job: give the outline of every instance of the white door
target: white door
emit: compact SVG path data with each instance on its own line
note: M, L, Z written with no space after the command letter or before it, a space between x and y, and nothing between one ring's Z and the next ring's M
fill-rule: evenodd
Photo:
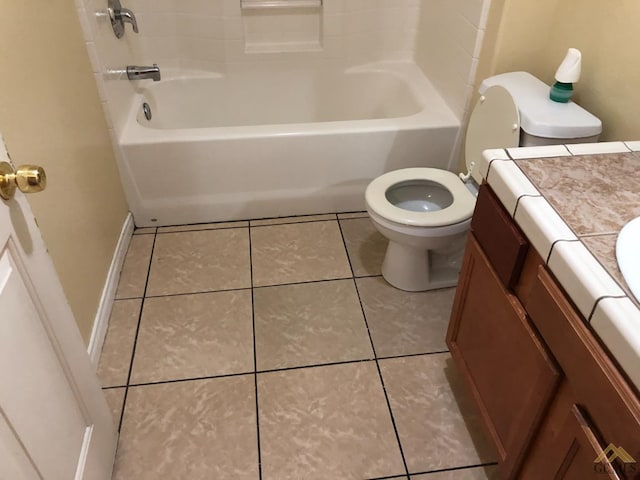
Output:
M111 476L117 438L109 409L45 245L23 194L18 191L13 199L0 201L0 480L42 479L47 480L108 480ZM9 161L0 135L0 161Z

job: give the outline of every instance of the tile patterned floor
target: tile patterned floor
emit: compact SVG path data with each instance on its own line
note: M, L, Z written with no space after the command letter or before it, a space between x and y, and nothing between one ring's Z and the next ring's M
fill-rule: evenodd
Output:
M121 433L113 480L177 479L326 480L342 479L486 480L497 478L494 458L480 430L479 422L458 379L444 340L454 289L409 294L390 287L379 274L386 243L363 212L135 230L124 265L98 372Z

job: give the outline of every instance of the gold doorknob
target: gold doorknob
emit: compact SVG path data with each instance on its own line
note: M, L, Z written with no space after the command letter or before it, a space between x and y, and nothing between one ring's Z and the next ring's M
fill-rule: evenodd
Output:
M27 165L21 165L16 171L8 162L0 162L0 197L6 200L10 199L14 196L16 188L25 193L36 193L46 189L46 175L44 170L41 166Z

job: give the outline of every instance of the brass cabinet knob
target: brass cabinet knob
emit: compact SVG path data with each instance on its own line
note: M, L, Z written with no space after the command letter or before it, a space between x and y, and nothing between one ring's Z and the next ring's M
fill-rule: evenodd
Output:
M41 166L27 165L21 165L16 171L8 162L0 162L0 197L6 200L10 199L14 196L16 188L25 193L36 193L46 189L46 175L44 170Z

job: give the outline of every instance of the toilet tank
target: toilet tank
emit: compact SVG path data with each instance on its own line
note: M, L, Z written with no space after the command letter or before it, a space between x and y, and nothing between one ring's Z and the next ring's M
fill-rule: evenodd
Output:
M598 142L602 128L602 123L598 118L572 101L565 103L554 102L549 97L550 87L527 72L512 72L489 77L482 82L479 89L481 95L485 93L488 88L498 85L503 87L509 91L519 111L521 128L520 133L520 146L531 146Z

